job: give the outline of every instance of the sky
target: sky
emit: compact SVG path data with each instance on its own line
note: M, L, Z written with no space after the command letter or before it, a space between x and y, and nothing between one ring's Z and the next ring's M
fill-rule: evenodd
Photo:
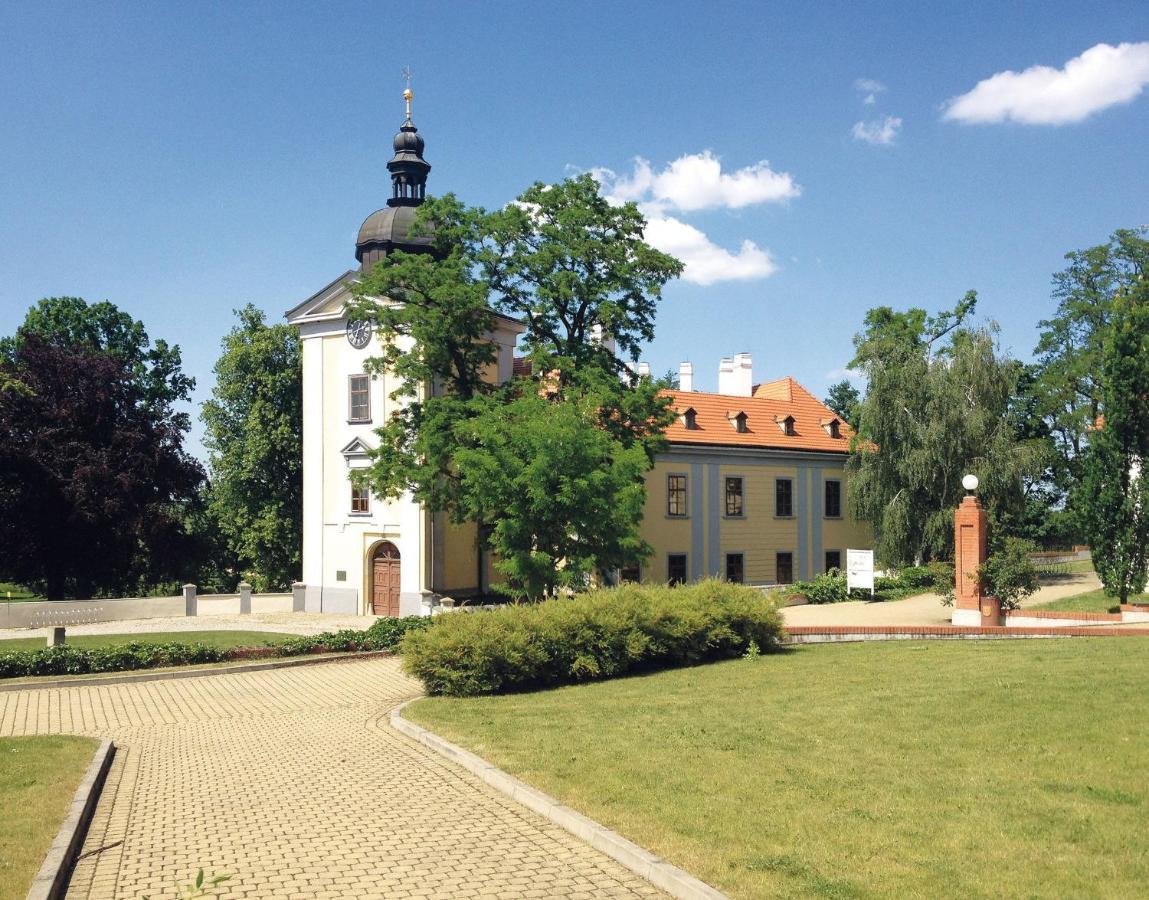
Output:
M506 204L531 183L594 171L612 199L637 201L648 219L647 240L685 260L685 275L665 289L655 340L642 355L656 374L693 361L696 389L715 390L720 357L751 352L756 382L791 374L818 395L842 376L865 312L875 306L949 308L971 288L979 292L978 316L999 323L1002 349L1028 360L1042 320L1055 312L1049 286L1067 251L1103 243L1114 229L1149 224L1149 5L1144 2L778 3L420 2L416 3L172 2L73 4L24 0L0 6L0 334L11 334L39 298L64 295L111 301L144 322L150 335L180 345L200 403L210 395L213 365L236 308L252 301L273 320L355 264L353 243L361 221L387 201L392 137L403 119L402 68L413 71L414 113L432 167L427 190L490 208ZM202 456L198 421L189 446Z

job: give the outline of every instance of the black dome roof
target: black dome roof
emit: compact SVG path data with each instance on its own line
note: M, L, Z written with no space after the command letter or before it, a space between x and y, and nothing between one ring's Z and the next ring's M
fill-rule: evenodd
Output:
M429 235L412 235L411 230L418 212L418 206L388 206L373 213L363 222L359 230L356 245L356 256L361 262L365 251L373 247L385 250L397 249L415 252L432 247L433 238Z

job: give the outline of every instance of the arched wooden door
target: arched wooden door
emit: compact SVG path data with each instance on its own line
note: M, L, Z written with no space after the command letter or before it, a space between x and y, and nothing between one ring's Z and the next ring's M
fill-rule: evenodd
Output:
M371 566L372 579L371 602L372 614L399 617L400 573L400 554L395 545L389 542L383 542L376 547L372 555Z

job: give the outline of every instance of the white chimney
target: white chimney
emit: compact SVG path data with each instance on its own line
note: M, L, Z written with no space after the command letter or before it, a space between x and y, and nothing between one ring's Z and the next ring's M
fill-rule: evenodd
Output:
M614 338L600 323L596 323L591 330L591 341L604 347L613 355L617 352L616 342Z
M651 378L651 368L648 362L643 361L638 363L638 374L640 378Z
M688 361L680 362L679 371L679 390L686 392L693 392L693 367L692 363Z
M718 384L718 393L730 395L734 393L734 383L733 379L734 371L734 363L733 359L724 357L720 361Z
M719 393L724 395L748 397L752 395L753 385L752 358L750 353L737 353L733 358L722 358L719 373Z

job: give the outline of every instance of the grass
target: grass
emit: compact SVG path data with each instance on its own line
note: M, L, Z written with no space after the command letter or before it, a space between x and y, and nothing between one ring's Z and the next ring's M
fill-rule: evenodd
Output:
M0 738L0 845L0 900L22 900L55 837L81 778L90 764L98 741L91 738L60 736Z
M5 602L9 600L12 602L19 602L45 600L45 598L30 591L22 586L16 584L0 582L0 602Z
M1093 612L1108 612L1117 608L1119 602L1118 598L1107 595L1102 589L1096 590L1052 601L1032 607L1032 609L1047 610ZM1149 594L1130 595L1129 602L1134 603L1149 603Z
M1143 833L1149 806L1149 696L1140 688L1149 676L1149 655L1141 638L1002 642L877 643L802 647L783 653L546 692L469 699L425 698L405 713L736 897L820 897L1135 896L1143 894L1149 868Z
M192 644L201 643L208 646L225 648L258 646L296 636L284 633L256 631L215 631L154 632L127 634L69 635L65 639L68 645L80 648L92 648L118 646L132 642L144 644L162 644L171 643ZM43 649L46 645L46 637L0 640L0 652Z

